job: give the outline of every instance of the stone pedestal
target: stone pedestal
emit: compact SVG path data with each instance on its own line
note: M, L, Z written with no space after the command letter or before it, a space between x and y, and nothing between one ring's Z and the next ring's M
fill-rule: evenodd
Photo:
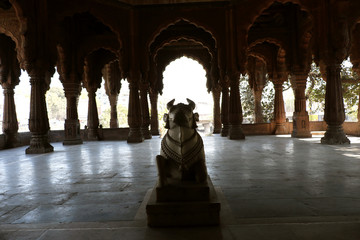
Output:
M309 124L309 117L307 112L294 112L293 115L294 118L293 123L293 128L292 137L301 138L308 138L312 137L312 135L309 129L310 129Z
M220 221L220 204L210 178L208 176L207 183L201 184L190 182L170 182L168 186L162 187L155 186L146 207L148 226L153 227L189 226L200 226L219 225Z
M42 134L32 133L32 135L30 141L30 146L25 150L26 154L39 154L44 153L53 152L54 148L53 147L49 142L48 138L48 134Z
M350 144L350 140L347 138L345 133L344 132L342 125L337 125L331 126L333 125L328 125L327 129L323 138L321 138L321 143L324 144L334 145L345 144Z

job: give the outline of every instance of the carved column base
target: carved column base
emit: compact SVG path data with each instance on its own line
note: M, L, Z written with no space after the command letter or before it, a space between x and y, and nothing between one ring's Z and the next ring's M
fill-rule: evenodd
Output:
M214 134L220 134L222 132L222 128L220 127L218 128L214 128L213 133Z
M53 152L53 146L49 143L47 134L40 134L32 133L32 135L30 141L30 145L26 150L26 154L37 154L44 153Z
M116 119L110 119L110 128L119 128L118 120Z
M88 128L87 131L88 135L87 136L87 140L91 141L95 141L99 140L99 138L98 129Z
M243 139L245 139L245 136L243 132L242 127L241 125L231 125L230 130L229 128L229 133L228 138L232 140Z
M292 137L301 138L311 138L312 136L309 125L309 117L307 112L294 112L293 115L294 118L293 127Z
M275 127L275 135L283 135L288 133L286 128L285 123L277 123Z
M4 148L7 149L9 148L13 148L17 146L18 139L17 138L17 133L5 133L5 144Z
M142 134L140 129L138 128L130 128L130 129L127 141L129 143L136 143L143 142L144 140L144 138Z
M79 120L71 119L66 119L65 122L64 126L65 132L65 137L63 143L63 145L71 145L82 144L83 142L80 135L80 125Z
M148 127L141 127L141 131L144 138L147 139L151 139L152 137L152 136Z
M223 124L223 126L221 130L221 136L223 137L227 137L229 134L229 130L230 126L228 125Z
M350 140L347 138L342 126L343 125L328 125L327 129L324 136L321 140L321 143L324 144L335 145L346 144L350 144Z
M160 129L151 129L151 131L150 131L152 136L159 136L160 135L159 130Z

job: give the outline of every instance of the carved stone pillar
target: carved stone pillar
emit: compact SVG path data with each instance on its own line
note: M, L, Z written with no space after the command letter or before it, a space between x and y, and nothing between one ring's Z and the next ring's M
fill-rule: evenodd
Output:
M287 134L286 128L285 126L286 118L284 102L283 97L283 81L276 81L275 79L274 84L275 89L274 116L276 125L275 128L275 134L278 135L283 134Z
M14 99L14 91L13 86L7 86L3 85L4 100L3 117L3 123L2 128L3 132L5 135L5 148L11 148L16 146L17 140L18 125L16 111Z
M110 128L118 128L119 126L118 121L117 104L118 100L118 96L120 92L121 86L121 72L119 67L119 63L117 60L105 65L102 71L103 77L105 80L105 84L104 84L106 92L106 95L107 93L111 108L110 119Z
M96 101L96 88L89 88L91 87L87 88L88 92L88 96L89 100L88 105L88 116L87 120L88 134L88 140L99 140L98 127L99 129L99 121L97 108Z
M230 122L229 136L228 134L229 139L245 139L245 136L242 129L242 120L243 122L242 109L240 96L239 83L239 78L238 74L232 74L230 80L230 92L229 113L229 124Z
M214 124L214 128L213 133L215 134L219 134L221 131L221 122L220 103L220 86L218 85L212 89L212 93L214 102L213 110Z
M148 85L146 84L142 84L142 86L140 92L141 107L142 113L142 119L141 130L142 134L145 139L151 139L152 137L149 129L150 121L149 111L148 102Z
M110 118L110 128L117 128L119 127L118 120L117 106L118 98L118 94L112 94L108 96L110 104L111 109Z
M263 88L259 89L253 88L254 102L255 121L255 123L263 123L264 121L263 113L262 111L262 107L261 103L262 95Z
M222 93L221 112L221 121L222 123L221 136L224 137L228 136L229 132L230 125L229 124L229 88L227 84L223 84L226 86L222 86Z
M30 76L31 91L30 102L30 110L29 125L29 129L31 133L30 146L26 150L26 154L34 154L52 152L54 147L49 143L48 134L49 128L49 122L47 112L45 97L45 72L38 70L33 69L29 74Z
M63 145L71 145L82 144L83 142L81 138L80 131L80 123L78 117L78 110L77 112L78 101L80 93L80 83L63 83L64 87L65 95L67 101L66 112L66 117L64 126L65 132L65 136L64 140Z
M150 94L151 112L151 134L154 136L159 135L159 129L158 112L157 106L158 96L158 92L151 89L150 88L149 96Z
M340 78L340 64L326 65L327 82L326 83L325 106L325 114L324 118L328 126L324 136L321 140L321 143L326 144L349 144L350 142L346 136L343 129L342 125L345 119L345 113L343 100L341 79Z
M295 73L295 81L294 81L296 86L295 89L295 111L293 114L293 128L292 137L305 138L313 137L312 136L310 131L309 122L309 116L307 111L306 110L306 101L305 94L307 75L306 73Z
M130 129L127 141L129 143L136 143L141 142L145 139L144 138L141 132L141 127L142 119L140 102L139 95L139 91L137 83L138 82L133 80L129 82L129 99L128 118L128 122Z

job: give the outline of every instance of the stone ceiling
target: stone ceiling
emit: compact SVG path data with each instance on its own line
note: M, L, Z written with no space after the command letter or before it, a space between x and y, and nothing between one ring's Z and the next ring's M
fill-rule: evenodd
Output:
M194 3L213 2L226 2L230 0L116 0L116 1L132 5L147 5L166 4L172 4L189 3Z

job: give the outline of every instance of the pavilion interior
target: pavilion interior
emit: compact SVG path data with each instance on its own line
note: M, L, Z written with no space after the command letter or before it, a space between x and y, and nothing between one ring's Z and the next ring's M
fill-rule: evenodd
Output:
M0 137L0 240L5 239L360 239L360 122L345 122L345 109L340 71L342 62L348 58L355 73L360 74L360 1L352 0L123 0L0 0L0 82L3 89L2 130ZM164 91L164 72L169 63L184 56L196 60L206 71L206 89L213 97L213 130L211 136L204 136L207 169L221 203L220 226L174 228L147 228L145 208L150 192L157 180L155 157L160 151L158 98ZM305 91L311 64L318 66L326 85L324 121L310 122ZM55 131L50 127L45 94L51 87L51 78L56 71L59 75L66 101L66 113L63 130ZM22 70L28 72L31 89L27 132L19 132L16 105L14 99ZM245 124L240 93L240 76L247 74L254 100L254 124ZM104 84L111 108L110 128L103 128L100 124L95 92ZM261 108L262 92L267 81L274 84L274 113L272 122L264 122ZM119 127L117 104L123 80L128 83L129 93L127 118L128 128ZM294 94L294 110L291 123L286 119L282 86L289 80ZM80 128L78 105L81 90L86 89L88 97L87 125L85 129Z

